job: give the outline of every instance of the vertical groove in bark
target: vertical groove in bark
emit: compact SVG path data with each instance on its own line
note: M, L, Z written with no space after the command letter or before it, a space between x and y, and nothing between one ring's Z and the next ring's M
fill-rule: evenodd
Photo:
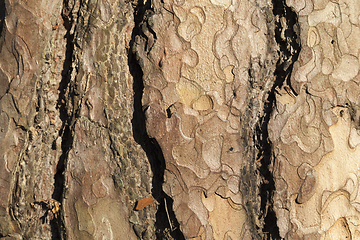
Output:
M2 48L3 40L4 42L2 32L3 31L5 15L6 15L5 0L0 0L0 49ZM2 96L0 95L0 99ZM2 92L1 90L0 94L1 93Z
M145 115L143 111L141 102L144 86L142 81L143 73L138 63L135 58L136 58L135 54L130 49L129 54L129 68L134 80L133 88L134 92L134 109L132 122L133 128L134 139L141 145L147 154L151 162L153 174L153 185L152 192L155 199L159 201L162 196L162 191L161 186L163 182L163 177L165 166L165 162L160 148L157 143L155 139L150 139L146 132ZM135 47L135 39L137 35L141 34L140 25L143 19L144 15L150 11L146 7L140 3L135 9L135 26L132 34L132 38L130 44L130 48Z
M265 82L263 90L256 85L257 79L265 79L266 74L259 78L255 76L256 71L251 68L249 71L251 85L250 90L247 113L243 116L242 121L249 124L243 126L243 136L252 136L249 141L244 137L244 143L248 152L246 154L249 160L247 167L243 169L243 179L244 183L242 187L245 195L248 200L246 205L252 220L254 237L260 239L280 239L279 230L277 223L277 217L273 207L273 199L275 188L275 183L273 174L274 156L274 150L270 139L268 126L273 110L276 105L275 92L285 84L292 90L290 83L290 77L292 72L293 64L297 59L300 51L299 36L297 19L297 15L291 8L287 7L285 1L281 0L273 0L273 12L275 19L275 29L269 28L269 39L274 38L278 45L278 62L277 60L275 71L269 74L274 76L274 80ZM285 38L280 37L283 32ZM261 94L257 94L257 88Z
M72 65L74 50L74 33L71 33L72 27L74 23L74 20L72 16L72 10L69 5L69 0L63 0L63 6L61 15L63 20L63 24L66 30L66 33L64 37L66 40L65 58L62 69L62 78L59 87L59 98L57 102L58 106L60 119L62 120L62 126L59 133L62 139L61 146L61 154L57 163L56 170L54 177L54 190L52 196L52 198L59 202L63 205L63 201L65 184L65 174L68 156L69 152L72 147L74 138L73 135L73 127L75 122L73 120L72 122L74 111L69 107L74 105L69 103L69 101L73 101L73 94L71 91L71 77L73 69ZM64 220L64 211L61 209L59 218L56 218L50 221L52 233L52 239L66 239L66 230Z
M218 229L217 222L223 215L215 210L214 201L234 200L239 209L246 211L246 218L239 218L243 223L243 232L237 233L240 238L246 232L250 232L253 238L277 238L279 234L277 228L270 224L277 220L271 205L271 199L274 189L274 181L271 175L271 146L268 140L267 128L274 99L268 96L275 91L273 75L277 58L275 49L274 26L271 14L271 6L260 6L260 2L251 2L247 7L253 11L251 16L259 19L257 23L238 20L248 16L235 11L243 7L235 4L228 9L220 4L218 9L220 15L209 14L217 2L189 3L181 1L160 3L158 18L162 18L161 7L165 8L170 13L167 20L157 20L165 24L157 27L157 34L169 42L156 44L156 39L151 39L151 31L143 32L141 47L142 54L138 60L143 71L147 73L143 80L148 88L144 95L149 98L145 101L148 129L161 145L166 159L168 178L164 185L176 204L176 214L182 221L182 229L187 238L200 234L209 239L223 235L224 228L229 227L229 232L236 231L233 222ZM240 58L249 59L247 63L238 63L233 51L242 52L233 39L246 41L248 37L243 37L240 32L244 26L248 27L247 31L261 32L258 37L268 45L264 47L256 41L250 42L250 46L260 50L248 54L245 50ZM227 193L227 188L232 184L230 178L239 179L242 200L231 198ZM189 209L189 215L193 214L193 221L200 219L199 228L190 228L189 217L178 209ZM219 103L217 97L212 95L218 91L222 95L222 87L228 88L223 102ZM185 125L191 130L186 136L179 134L182 126L177 121ZM242 104L238 114L232 112L226 116L227 107L236 112L239 102ZM161 81L162 76L167 87L156 86L152 81ZM191 91L197 88L204 92L201 98ZM234 70L226 76L221 75L227 66ZM216 152L228 153L234 150L233 146L237 148L234 152L239 155L223 155ZM241 122L239 127L231 124L231 118ZM235 194L239 193L235 182L231 190ZM211 30L204 31L210 21L213 25ZM191 125L191 116L195 116L197 124ZM185 58L180 57L183 50L189 51ZM238 156L238 162L231 162L232 156ZM248 71L237 77L239 69ZM222 147L225 140L229 141L227 149ZM232 142L227 139L231 134L236 140ZM148 94L152 91L158 92L158 96ZM213 22L215 16L220 26ZM269 98L272 103L264 105ZM209 78L207 71L214 74ZM206 98L212 103L207 105ZM205 183L214 183L210 187ZM236 20L232 19L237 13ZM199 99L205 101L200 104ZM183 152L190 152L186 156ZM205 233L200 232L202 227ZM166 39L171 38L172 42Z
M132 95L132 79L128 69L126 49L128 45L133 25L132 10L128 3L121 1L74 1L68 0L46 1L40 7L36 0L23 2L0 1L0 24L4 26L0 39L0 176L0 236L45 239L97 239L104 235L111 236L115 239L136 239L135 231L139 237L148 238L154 235L154 223L156 206L152 205L138 212L131 211L136 200L149 196L151 172L144 153L134 140L131 133ZM8 18L4 21L5 13Z
M267 29L268 27L267 38L268 43L267 50L267 61L262 65L254 59L250 59L249 78L249 93L247 101L248 105L245 113L241 118L242 130L241 134L245 151L243 155L247 161L242 171L242 176L241 190L246 200L246 206L251 226L253 239L278 239L279 237L276 221L276 217L275 213L272 209L272 198L275 187L273 177L271 171L273 161L272 157L273 151L270 140L268 138L268 123L274 104L274 90L276 86L276 80L274 81L275 64L280 55L276 50L276 43L274 38L275 30L273 15L267 11L271 12L272 8L270 5L268 9L261 9L267 13Z
M262 183L259 187L259 190L261 198L261 205L260 210L263 215L264 223L262 231L265 235L265 239L280 239L278 225L276 224L277 220L276 215L273 209L273 203L272 199L275 188L275 184L272 173L271 169L273 164L273 151L271 143L268 137L268 124L271 114L273 105L275 100L273 92L275 87L275 84L272 90L269 95L267 101L264 107L264 116L260 119L259 124L256 129L257 138L258 142L259 152L257 159L261 158L260 163L259 172L263 179Z
M276 19L275 38L278 44L279 48L279 52L280 58L277 63L275 74L276 80L273 88L280 87L285 83L294 91L294 90L291 86L290 78L292 73L293 65L298 58L301 49L300 38L300 31L297 14L292 8L287 6L285 0L273 0L273 12Z
M275 80L264 106L264 114L256 128L259 153L257 159L261 159L261 164L259 168L259 171L263 179L260 189L261 203L261 211L264 215L264 225L262 231L265 235L265 239L280 239L279 228L277 224L277 217L273 207L274 207L273 199L275 188L275 183L273 174L274 156L274 149L270 139L268 126L274 107L276 107L276 103L275 92L285 84L289 86L293 92L290 82L290 77L292 73L293 65L297 59L301 48L299 38L299 32L295 32L298 28L297 15L291 8L287 6L284 0L273 0L273 12L276 18L275 37L279 47L279 59L276 65L275 76ZM281 35L284 30L285 39ZM287 24L282 23L284 19Z
M150 164L153 175L152 182L152 197L157 200L159 204L156 215L156 234L157 239L161 239L168 238L170 233L171 237L177 240L185 239L179 227L180 226L175 216L172 206L173 200L163 191L162 186L164 182L164 172L166 168L165 160L161 149L156 139L148 137L146 127L146 123L145 110L142 105L142 100L144 87L143 80L143 72L140 65L141 63L141 59L137 54L136 49L138 46L136 40L138 36L143 36L142 27L146 22L149 16L153 14L154 10L151 6L151 1L146 1L145 4L140 0L134 9L134 17L135 25L133 29L130 45L130 49L128 53L129 70L133 78L134 104L133 119L132 118L133 135L136 142L141 145L147 156ZM156 42L156 36L154 32L155 40Z

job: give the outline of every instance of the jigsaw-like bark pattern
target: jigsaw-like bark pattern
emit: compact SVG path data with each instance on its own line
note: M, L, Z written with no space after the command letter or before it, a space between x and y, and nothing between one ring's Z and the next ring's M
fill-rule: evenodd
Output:
M292 89L279 88L276 95L276 106L269 124L270 138L273 143L276 157L274 172L276 187L274 202L281 237L289 239L358 239L360 235L358 227L360 214L358 189L359 179L359 117L358 112L360 88L359 83L359 54L360 44L359 11L360 5L359 1L345 0L334 1L322 0L314 0L292 1L288 0L287 4L296 10L301 30L301 43L302 47L298 61L294 65L293 73L290 80Z
M258 236L254 226L262 226L263 222L259 194L260 177L253 173L257 167L255 162L258 151L255 146L255 130L263 111L267 95L274 83L273 74L277 57L274 53L276 45L273 35L274 20L271 9L266 2L240 1L199 1L165 1L163 5L156 0L139 27L143 32L136 37L136 49L143 73L144 91L142 102L146 117L146 128L149 136L156 139L162 150L166 165L163 188L166 194L173 199L173 209L182 231L186 239L248 239ZM248 181L244 177L246 170L250 171Z
M185 239L209 240L250 239L360 239L359 151L360 135L359 93L360 7L358 0L178 0L128 2L110 0L0 1L0 238L9 239Z

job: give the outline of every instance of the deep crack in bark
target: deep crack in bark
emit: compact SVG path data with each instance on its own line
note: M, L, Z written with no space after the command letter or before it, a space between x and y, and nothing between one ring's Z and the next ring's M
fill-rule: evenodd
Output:
M269 168L273 166L275 158L272 144L269 138L268 124L274 108L276 104L275 92L277 87L281 88L285 83L293 90L291 86L290 79L294 63L298 58L301 48L298 29L298 17L294 10L286 5L285 0L273 0L273 12L275 16L275 38L279 47L279 59L276 65L276 69L274 74L276 78L268 97L264 107L264 116L260 119L259 124L256 130L259 143L259 151L258 160L261 156L261 164L259 171L263 178L263 182L260 187L261 203L261 211L264 215L264 225L262 230L266 239L280 239L279 228L277 225L277 219L273 204L273 197L275 189L275 182L271 169ZM280 36L284 31L284 37Z
M0 0L0 50L2 45L3 40L2 39L3 37L2 33L5 17L6 13L5 0ZM1 95L0 98L2 97Z
M146 154L150 164L153 175L152 184L152 195L159 203L158 209L156 215L156 239L165 239L167 232L176 240L181 240L186 239L180 229L180 225L176 218L175 214L172 207L173 200L161 189L164 181L164 172L166 168L165 160L161 149L158 143L155 139L149 137L146 130L146 119L142 103L142 98L144 86L143 81L143 73L141 67L141 59L136 54L136 49L137 45L136 40L136 36L145 36L142 31L142 25L146 19L147 16L153 14L153 9L151 9L151 1L146 1L145 6L142 1L139 1L137 6L134 9L134 17L135 25L133 30L128 53L129 70L133 78L134 102L134 109L132 122L133 132L133 136L136 142L141 145ZM167 211L168 211L170 219L168 219ZM169 222L170 220L173 226L170 226Z
M62 16L64 22L64 26L67 31L64 37L66 40L66 48L65 59L63 64L62 77L59 87L59 94L58 105L62 126L58 136L62 136L61 148L61 152L54 177L54 191L51 197L62 204L63 203L63 199L65 184L65 178L66 164L69 152L73 144L74 137L73 136L73 128L74 124L73 117L74 113L68 106L73 106L73 102L70 105L68 101L73 101L73 95L71 88L71 76L73 69L72 65L74 50L74 33L71 34L71 28L74 22L71 16L71 11L68 5L68 1L64 0ZM64 214L61 207L60 216L50 221L52 233L52 239L66 239L66 230L64 220Z

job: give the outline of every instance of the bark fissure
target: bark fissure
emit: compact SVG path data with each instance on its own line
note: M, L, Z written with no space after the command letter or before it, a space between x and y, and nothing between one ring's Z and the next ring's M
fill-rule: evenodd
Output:
M145 6L141 0L134 9L134 17L135 25L133 29L128 55L129 69L133 79L134 103L134 109L132 123L133 131L133 135L136 142L141 145L147 156L153 174L151 191L153 197L159 204L156 216L157 239L163 239L170 233L172 238L180 240L185 239L179 227L180 227L172 207L172 200L162 189L162 185L164 181L164 172L166 168L165 161L162 151L156 139L149 137L146 130L146 123L145 110L142 105L142 100L144 87L143 80L143 72L141 68L141 59L136 54L137 41L136 43L137 36L145 36L142 31L142 24L147 21L147 16L153 14L153 10L151 7L151 1L146 1Z
M64 26L67 31L64 37L66 40L66 44L65 59L63 64L62 73L61 72L62 78L59 87L59 96L58 103L59 115L62 122L62 126L59 133L62 139L61 146L61 153L56 168L56 172L54 176L54 190L52 196L52 198L62 204L65 188L65 178L66 164L69 152L71 149L74 141L73 128L75 122L73 114L77 114L73 110L74 98L74 94L71 90L71 76L74 69L72 66L74 51L74 33L71 33L72 27L74 23L74 19L72 17L72 9L69 9L69 5L68 0L64 0L63 7L62 18L64 22ZM66 239L66 230L64 220L64 215L63 211L60 211L60 216L50 221L52 233L52 239Z
M2 47L2 45L4 41L4 37L1 36L3 36L2 33L4 25L4 21L6 13L5 0L0 0L0 50ZM2 97L3 96L0 96L0 100Z
M269 94L264 106L264 116L259 120L259 124L256 129L257 135L259 153L257 159L261 159L260 164L259 171L263 179L260 189L261 203L261 211L264 215L264 225L262 230L266 239L280 239L279 228L277 224L277 218L273 204L273 199L275 188L275 183L272 171L275 157L273 146L269 137L269 131L268 126L273 110L276 105L276 101L275 94L278 88L281 88L285 83L295 94L295 92L291 86L290 79L292 72L294 62L298 59L299 53L301 48L299 38L297 15L291 8L287 6L284 0L273 0L273 12L276 18L275 37L279 47L279 59L276 65L275 76L275 81ZM285 25L283 21L286 21Z
M287 6L284 0L273 0L273 12L276 18L275 23L276 26L275 31L275 37L277 44L278 42L280 58L277 63L275 74L276 80L275 79L274 89L277 87L281 87L284 83L288 85L296 95L296 93L291 85L290 79L293 67L293 65L297 60L301 49L299 28L298 17L296 13L292 8Z

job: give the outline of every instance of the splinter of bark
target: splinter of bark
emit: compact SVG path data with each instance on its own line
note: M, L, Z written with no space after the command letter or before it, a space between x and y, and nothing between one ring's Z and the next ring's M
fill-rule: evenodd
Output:
M173 231L173 229L169 215L167 201L166 203L166 198L164 198L165 206L166 213L167 215L170 227L170 230Z

